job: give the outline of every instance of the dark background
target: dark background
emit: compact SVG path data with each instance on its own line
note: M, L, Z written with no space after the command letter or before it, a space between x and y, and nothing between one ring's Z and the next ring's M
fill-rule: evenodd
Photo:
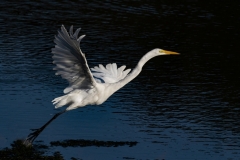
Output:
M72 24L76 28L82 27L80 34L87 34L81 43L81 49L86 55L90 67L100 64L104 64L116 62L118 66L125 65L129 68L133 68L144 54L154 48L160 48L180 52L181 56L165 56L154 58L145 65L142 72L136 79L114 95L105 103L100 106L91 106L68 113L47 128L38 139L43 140L46 145L50 140L74 139L81 138L103 140L134 140L140 142L137 146L130 149L123 147L118 149L114 148L79 148L61 152L67 157L71 155L88 159L99 157L103 159L114 159L126 157L141 159L181 159L228 159L239 159L240 147L240 129L239 125L240 107L240 88L239 81L240 57L239 53L240 3L236 1L209 1L187 0L171 1L167 0L149 1L42 1L27 1L23 2L1 1L0 6L0 108L0 147L6 147L15 139L27 136L30 129L41 125L56 112L50 102L54 98L60 96L67 83L59 77L54 75L51 51L54 45L53 40L55 35L62 24L68 29Z

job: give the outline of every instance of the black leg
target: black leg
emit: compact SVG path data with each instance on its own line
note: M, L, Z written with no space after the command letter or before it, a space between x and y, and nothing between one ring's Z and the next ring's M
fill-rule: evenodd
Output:
M60 115L66 112L66 110L63 111L58 113L57 113L45 124L41 127L37 129L33 129L31 130L35 132L31 133L30 133L23 143L23 144L27 146L31 146L33 142L44 129L55 119Z

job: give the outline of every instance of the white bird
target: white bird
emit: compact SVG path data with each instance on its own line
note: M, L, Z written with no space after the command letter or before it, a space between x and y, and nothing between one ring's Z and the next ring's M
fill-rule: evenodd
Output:
M65 79L69 82L69 86L63 90L65 95L56 98L52 101L56 108L64 106L69 106L63 111L58 113L43 126L32 133L28 136L24 142L25 145L30 145L49 123L61 114L67 111L75 109L89 105L99 105L106 101L112 94L121 88L132 80L141 72L142 68L147 61L156 56L165 55L176 55L180 53L178 53L161 49L154 49L145 54L140 60L134 69L130 73L131 69L124 70L126 66L122 66L118 68L116 63L108 64L104 67L101 63L93 68L91 68L92 72L90 71L85 55L80 48L80 42L86 35L78 36L80 29L79 27L73 34L73 26L70 27L69 34L63 25L62 26L55 38L54 42L56 43L55 48L52 49L53 57L53 62L57 66L53 69L56 70L56 75L60 75L61 77Z

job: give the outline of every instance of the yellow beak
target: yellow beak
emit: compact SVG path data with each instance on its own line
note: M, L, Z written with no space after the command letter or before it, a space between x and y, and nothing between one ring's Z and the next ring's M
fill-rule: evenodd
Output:
M180 53L175 52L171 51L163 50L164 53L168 55L172 54L175 55L179 55Z

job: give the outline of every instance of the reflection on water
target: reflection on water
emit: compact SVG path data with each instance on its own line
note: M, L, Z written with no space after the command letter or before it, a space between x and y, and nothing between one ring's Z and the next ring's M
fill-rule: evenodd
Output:
M123 142L108 141L88 140L78 139L80 140L74 140L70 139L70 140L59 141L55 141L51 142L49 146L40 143L43 141L39 141L31 147L27 146L26 147L23 143L24 140L16 140L11 144L11 148L7 147L3 148L0 152L1 159L7 159L5 160L12 159L38 159L51 160L53 159L60 160L64 159L60 152L56 152L55 151L53 155L45 155L48 149L49 151L50 147L59 146L66 148L67 147L87 147L91 146L102 147L115 147L124 146L126 145L130 147L136 146L137 142L127 142L121 141ZM71 157L71 159L80 159L80 157L74 158L76 157Z
M181 56L164 56L155 58L148 62L141 73L137 78L111 97L107 102L100 106L90 106L66 113L50 125L38 138L48 144L52 141L57 141L69 139L95 139L99 141L138 141L137 145L130 148L126 146L105 148L99 147L69 148L68 150L58 147L49 150L51 152L60 151L66 159L77 157L85 159L121 159L125 157L139 159L239 159L240 147L240 130L239 123L240 108L239 63L238 44L240 23L237 18L239 14L239 4L235 2L220 4L216 2L203 3L196 0L169 2L171 1L161 1L101 2L92 0L75 2L61 1L44 1L15 3L11 1L4 1L0 6L0 20L1 26L0 33L0 99L1 103L0 112L0 147L8 147L16 138L25 138L29 133L29 128L36 128L40 126L57 112L49 102L54 98L61 95L63 89L67 84L64 80L54 75L52 60L50 50L54 46L53 39L62 23L68 28L71 24L82 29L81 33L87 35L81 43L82 50L85 52L90 66L115 62L119 65L125 64L129 68L134 68L141 56L150 50L158 47L179 52Z
M5 160L10 159L36 159L53 160L51 159L63 160L63 156L58 152L56 152L52 155L44 155L46 151L46 149L49 149L49 147L45 145L35 145L35 148L27 147L23 145L21 140L15 140L11 145L12 148L9 148L7 147L1 150L0 149L0 153L1 159Z
M124 141L115 142L117 141L106 141L90 140L79 139L77 140L73 140L69 139L71 140L65 140L61 142L57 141L50 142L51 146L55 146L70 147L85 147L89 146L106 147L117 147L126 145L130 147L134 146L138 143L136 142Z

